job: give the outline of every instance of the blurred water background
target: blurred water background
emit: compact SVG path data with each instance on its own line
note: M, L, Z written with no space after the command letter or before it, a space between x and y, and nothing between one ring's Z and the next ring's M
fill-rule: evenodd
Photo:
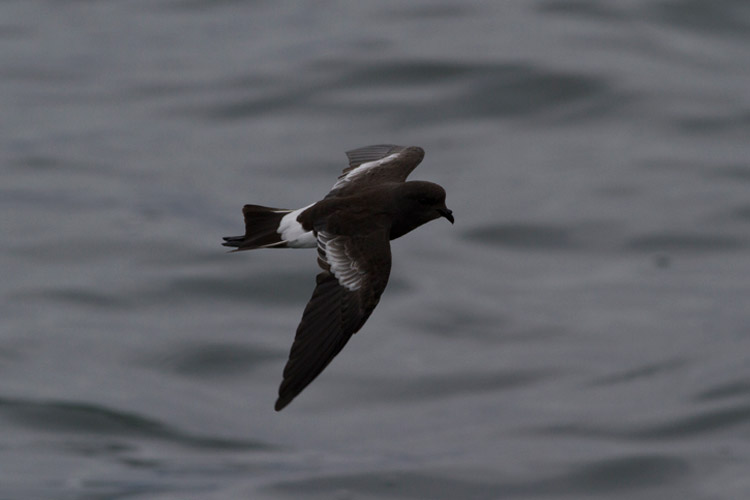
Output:
M750 236L750 3L744 0L556 0L369 2L242 2L203 0L76 1L9 0L0 3L0 488L1 499L579 499L750 499ZM241 233L243 203L299 208L323 196L345 165L344 150L383 142L423 146L428 156L412 177L445 185L457 224L436 221L393 243L394 265L391 283L374 315L331 366L286 411L274 413L273 403L293 334L318 272L314 250L225 253L220 237Z

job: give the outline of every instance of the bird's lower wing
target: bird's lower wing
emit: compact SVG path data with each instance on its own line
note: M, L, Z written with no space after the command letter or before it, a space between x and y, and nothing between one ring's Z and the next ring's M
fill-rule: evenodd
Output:
M362 236L333 236L320 231L318 235L319 247L319 263L324 270L316 277L316 287L299 324L284 372L275 408L278 412L287 405L308 385L318 376L347 343L350 337L360 329L376 306L387 283L390 267L390 248L387 231L381 230Z

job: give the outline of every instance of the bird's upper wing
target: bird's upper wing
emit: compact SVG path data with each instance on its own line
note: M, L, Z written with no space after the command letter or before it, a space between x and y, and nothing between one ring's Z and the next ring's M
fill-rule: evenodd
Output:
M409 147L392 145L373 145L345 152L349 160L349 165L340 176L326 197L339 196L345 196L354 192L363 186L389 182L403 182L412 171L419 165L425 154L422 148L414 146Z
M391 262L390 246L387 231L381 227L367 234L348 236L330 234L324 230L318 231L318 262L323 271L316 276L316 287L299 324L284 372L275 408L278 412L287 405L309 384L317 377L346 344L351 336L361 328L377 304L387 284Z

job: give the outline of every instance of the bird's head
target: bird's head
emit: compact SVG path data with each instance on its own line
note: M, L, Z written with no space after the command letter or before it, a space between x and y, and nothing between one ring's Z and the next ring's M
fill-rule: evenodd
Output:
M420 225L438 218L443 217L454 224L454 218L451 210L447 208L445 201L446 193L442 187L434 183L423 181L411 181L403 184L403 190L402 194L405 207L410 216Z

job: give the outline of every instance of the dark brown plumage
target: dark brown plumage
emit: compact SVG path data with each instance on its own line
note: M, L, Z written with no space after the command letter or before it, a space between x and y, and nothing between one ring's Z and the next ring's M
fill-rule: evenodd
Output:
M296 211L248 205L243 208L246 224L246 235L225 238L224 246L236 247L235 251L259 248L318 247L318 263L322 270L316 277L316 287L299 323L274 409L281 410L318 376L366 321L379 301L388 281L391 265L390 240L397 238L425 223L440 217L453 221L452 212L445 206L445 191L438 184L422 181L406 181L407 176L423 160L424 152L421 148L377 144L347 152L349 164L325 198L317 203Z

